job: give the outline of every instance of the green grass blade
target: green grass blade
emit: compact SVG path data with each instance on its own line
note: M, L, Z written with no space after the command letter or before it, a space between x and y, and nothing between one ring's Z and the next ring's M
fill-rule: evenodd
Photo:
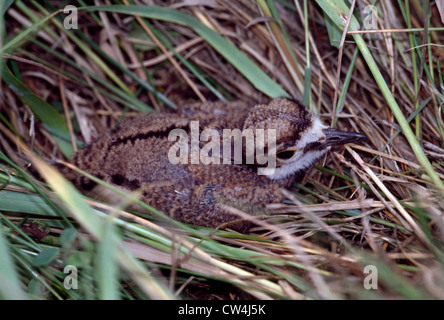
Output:
M55 247L51 247L43 250L36 256L34 258L31 263L36 267L41 267L49 265L58 255L59 253L59 249Z
M374 60L364 40L360 34L354 35L355 40L369 67L384 96L400 126L403 132L418 160L423 167L425 171L435 185L439 190L439 191L444 197L444 184L435 171L432 165L421 147L419 142L409 125L402 111L393 96Z
M37 61L50 68L59 72L85 86L93 88L102 94L126 106L132 107L132 108L141 112L145 112L152 111L152 108L151 108L133 96L128 94L111 83L101 78L92 72L83 67L78 65L75 61L70 60L69 58L49 47L37 40L32 41L44 50L48 52L82 72L86 74L109 91L105 90L100 86L98 86L94 83L91 84L84 80L55 66L24 50L19 50L19 52L29 57L35 61ZM161 99L165 97L160 96Z
M324 12L325 23L330 43L330 45L339 49L340 42L342 37L342 34L338 28L332 21L326 13Z
M0 299L14 299L22 300L28 298L22 289L18 276L16 272L7 240L4 236L3 231L3 226L0 222L0 284Z
M70 141L70 137L68 127L63 117L58 113L56 109L29 90L24 84L13 75L6 65L2 65L4 67L0 70L2 78L13 92L31 109L36 117L43 122L46 128L50 131L64 155L68 158L72 156L74 152Z
M130 77L135 81L143 88L154 94L163 102L168 106L174 109L178 107L163 94L159 92L152 86L148 83L144 81L133 72L128 69L124 67L118 62L105 53L99 46L90 39L83 34L79 33L80 37L90 45L94 50L100 54L109 62L115 67ZM131 95L127 99L136 106L137 106L140 111L144 112L151 111L152 107L147 109L147 106L137 99ZM110 84L103 80L98 77L94 77L98 81L108 88ZM120 93L119 95L123 97Z
M61 22L56 19L52 19L52 21L60 30L64 31L67 36L100 68L112 79L114 83L119 86L122 90L131 95L131 91L125 83L121 81L119 76L113 72L103 60L89 48L77 37L69 30L65 29ZM37 2L33 1L34 5L40 9L44 14L49 14L48 11ZM53 14L49 16L53 16Z
M99 299L106 300L117 300L120 296L118 286L118 273L119 269L115 259L116 257L115 239L116 233L115 227L110 215L105 220L102 229L102 240L99 244L97 258L97 282L99 290Z
M0 4L0 15L3 16L4 16L5 13L7 9L11 6L14 1L15 0L7 0L1 3Z
M271 97L276 97L289 96L287 92L283 89L267 75L243 53L230 43L226 39L197 20L187 15L175 10L167 8L151 6L140 6L132 5L128 6L120 5L112 6L82 7L78 10L94 11L99 10L99 11L114 12L154 19L162 20L185 25L193 29L197 34L203 38L216 50L234 66L241 73L260 91Z
M336 108L336 113L339 113L342 108L344 105L349 86L350 85L354 69L355 63L357 59L358 53L359 52L357 48L355 50L348 70L339 96L338 101ZM335 127L337 122L338 118L339 117L335 116L332 127Z
M32 152L27 152L27 156L32 160L36 168L65 204L74 219L89 233L99 242L104 241L103 227L105 223L104 218L96 213L85 201L73 185L69 182L56 170L37 157ZM153 278L143 265L124 247L118 239L117 235L113 233L112 237L116 240L112 241L116 249L116 261L119 263L120 267L125 269L129 275L144 291L150 297L156 299L170 299L174 297L157 279Z
M55 213L41 197L35 194L5 190L0 192L0 210L33 214L44 215L54 215Z
M386 262L385 260L371 254L358 252L356 256L361 256L360 259L364 266L374 266L377 272L378 282L379 282L391 290L395 292L400 296L406 299L415 300L426 300L431 298L426 291L416 285L412 283L399 272L397 268Z
M18 47L19 46L28 38L32 36L52 18L57 14L61 12L61 10L59 10L48 16L36 22L31 26L24 31L19 33L12 39L6 43L5 43L3 47L0 47L0 53L12 52L14 48Z
M209 89L219 100L224 101L228 101L204 76L195 66L179 53L175 50L172 44L168 39L168 38L159 32L157 32L145 19L144 22L151 31L156 34L157 38L162 42L164 46L174 54L180 61L185 66L195 75L197 79Z
M444 184L438 176L429 160L422 149L415 135L409 125L401 109L393 96L380 71L372 55L361 34L353 34L354 39L372 74L388 104L399 124L415 155L427 174L438 189L440 194L444 196ZM349 10L344 1L340 0L333 2L325 0L316 0L323 10L339 28L343 30L346 18ZM359 24L353 15L349 26L350 30L359 30Z

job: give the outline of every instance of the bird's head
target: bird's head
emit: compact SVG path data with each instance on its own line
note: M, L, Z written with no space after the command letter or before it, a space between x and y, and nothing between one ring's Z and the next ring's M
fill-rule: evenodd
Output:
M271 136L266 135L262 145L261 141L256 141L256 148L263 148L265 153L270 150L269 146L274 141L270 141L270 137L275 140L275 153L267 156L275 156L275 168L271 168L270 174L265 173L269 179L282 179L307 168L324 155L332 147L348 143L366 140L366 136L358 133L341 131L329 127L325 125L299 102L286 98L277 98L266 104L257 105L250 110L249 114L244 123L244 129L265 129L273 129L275 133L275 138Z

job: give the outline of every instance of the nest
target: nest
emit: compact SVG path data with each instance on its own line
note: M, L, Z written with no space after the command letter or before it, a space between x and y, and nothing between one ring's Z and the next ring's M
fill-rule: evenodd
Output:
M352 2L354 15L338 15L342 1L333 9L328 1L308 1L305 9L301 1L149 1L135 0L143 9L128 5L102 7L115 1L94 1L104 9L80 9L63 13L62 1L48 1L53 6L45 8L35 4L14 3L5 13L4 27L7 37L2 50L0 105L0 183L0 206L3 231L12 249L9 261L15 271L11 275L17 282L17 288L1 295L33 296L50 299L120 298L265 299L287 299L444 298L443 237L444 126L442 106L442 52L443 34L434 28L442 24L437 6L425 7L414 1L408 9L393 1L384 1L371 8L364 1ZM256 228L246 235L227 230L212 230L172 223L164 225L151 217L109 206L83 197L55 170L54 163L66 160L104 131L114 128L125 117L137 117L140 113L162 111L192 101L241 100L252 105L284 94L303 101L323 122L335 128L367 134L369 144L352 145L329 152L323 160L305 174L302 182L285 191L287 202L270 205L271 215L258 217ZM65 265L75 265L96 281L82 284L75 294L62 286ZM106 269L116 285L105 292L98 275ZM34 273L43 275L43 285L35 289ZM342 32L345 23L350 32Z

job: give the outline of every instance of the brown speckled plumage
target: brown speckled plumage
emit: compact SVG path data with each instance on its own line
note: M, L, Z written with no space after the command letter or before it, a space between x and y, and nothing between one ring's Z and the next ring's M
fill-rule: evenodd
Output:
M250 223L239 221L239 217L223 210L217 204L224 203L252 214L263 213L263 209L266 204L282 201L280 188L288 186L295 178L294 174L282 179L273 180L263 175L258 175L255 165L235 164L172 164L168 159L168 151L175 141L168 141L168 134L175 128L189 130L190 121L199 120L200 132L207 128L217 129L222 134L223 129L267 128L277 129L277 151L285 149L295 145L309 128L313 126L314 116L304 107L291 99L282 98L274 100L267 104L252 107L240 102L229 102L197 103L188 105L175 112L150 114L123 121L119 128L104 134L93 143L78 153L72 161L78 167L107 182L129 191L142 190L141 199L150 205L183 222L214 228L231 221L238 221L227 227L242 231L248 230ZM81 189L100 200L117 203L122 200L99 185L71 171L65 175ZM312 142L312 148L321 146L325 141L325 134L322 141ZM281 165L278 160L277 166Z

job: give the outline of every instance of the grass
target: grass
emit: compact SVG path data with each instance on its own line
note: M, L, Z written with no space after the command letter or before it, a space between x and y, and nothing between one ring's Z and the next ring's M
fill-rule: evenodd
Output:
M1 3L0 38L0 282L0 298L7 299L444 299L444 269L443 244L444 118L442 108L444 97L440 50L444 39L437 6L417 1L375 1L378 30L391 29L391 33L362 29L366 20L361 1L288 1L214 2L215 6L172 5L168 7L144 7L137 1L97 1L97 7L88 7L84 1L77 1L78 29L65 29L63 9L70 1L15 1ZM57 160L65 161L102 131L116 126L124 117L174 108L183 101L242 100L252 104L280 96L292 96L301 100L326 123L368 135L370 144L333 150L298 183L285 192L286 202L269 206L273 214L264 217L249 235L226 230L211 230L167 220L164 214L140 202L153 216L125 211L128 203L137 201L137 194L129 195L118 209L83 196L51 165ZM376 277L377 289L367 289L370 277Z

